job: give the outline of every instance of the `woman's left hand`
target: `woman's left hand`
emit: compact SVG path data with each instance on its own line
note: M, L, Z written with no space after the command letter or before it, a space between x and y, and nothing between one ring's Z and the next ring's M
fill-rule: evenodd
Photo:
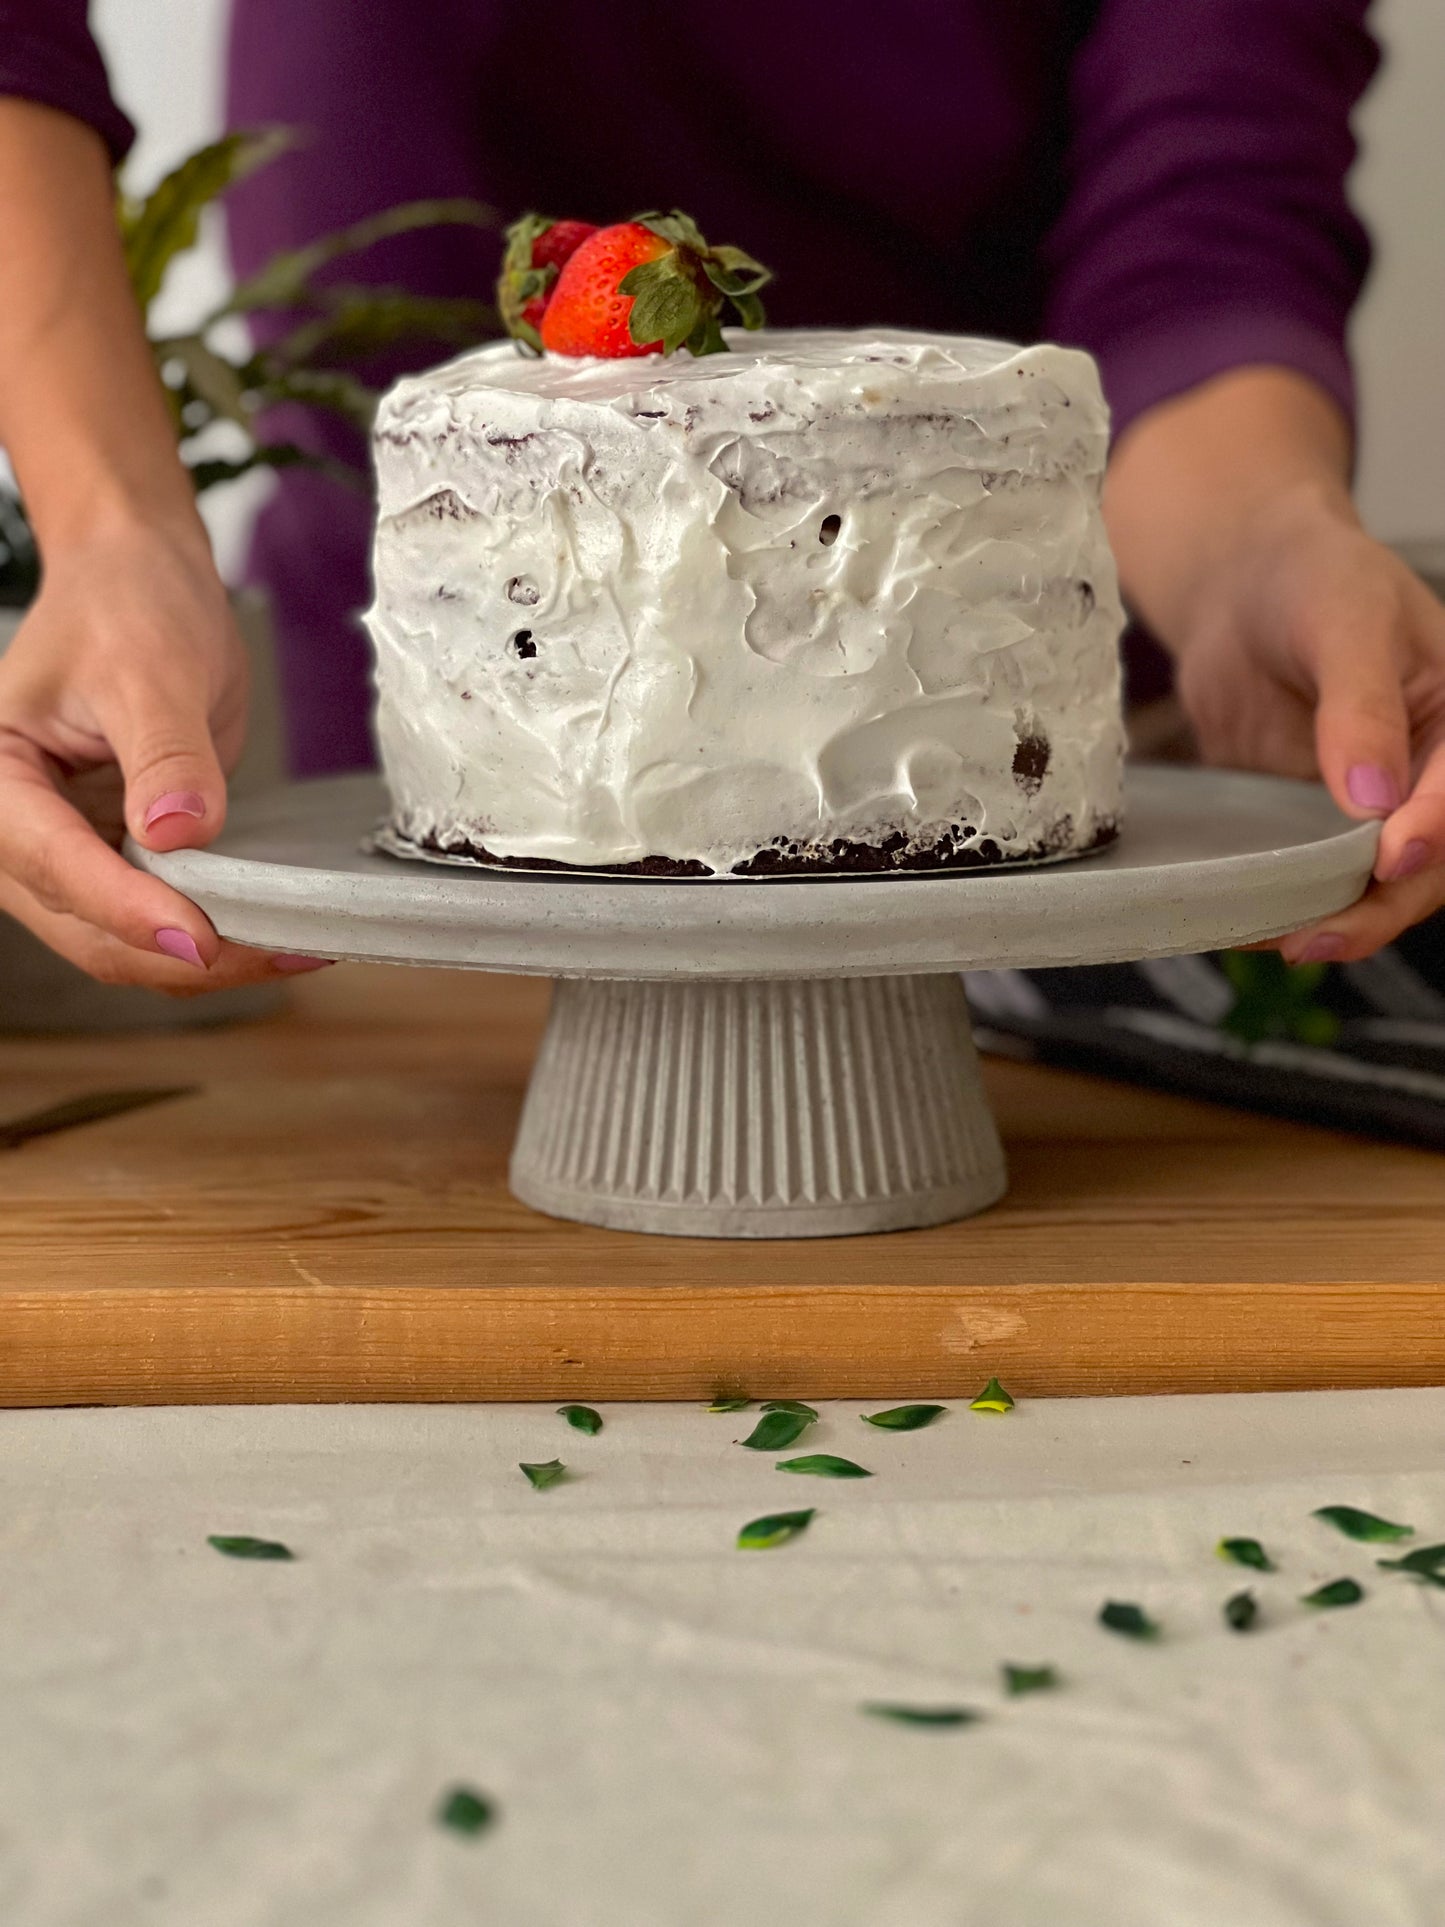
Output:
M1127 600L1175 659L1179 693L1207 763L1323 780L1349 817L1383 820L1373 883L1355 906L1275 941L1288 961L1354 960L1367 956L1445 905L1445 607L1396 555L1364 533L1349 494L1350 430L1337 405L1312 381L1285 368L1236 368L1142 415L1124 432L1111 460L1103 504Z
M1396 555L1364 533L1348 506L1309 491L1275 503L1217 565L1212 581L1195 599L1188 633L1177 646L1179 691L1207 762L1324 780L1341 809L1357 819L1384 819L1373 881L1365 896L1352 907L1277 941L1289 963L1364 958L1445 904L1445 607Z

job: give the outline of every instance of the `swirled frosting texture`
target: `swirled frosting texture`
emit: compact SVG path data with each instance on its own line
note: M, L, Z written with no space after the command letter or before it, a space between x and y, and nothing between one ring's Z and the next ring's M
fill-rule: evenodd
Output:
M851 842L924 850L942 840L995 861L1087 849L1119 816L1122 749L1118 657L1122 610L1098 507L1108 419L1093 362L1081 352L883 330L733 334L730 354L609 361L521 358L509 343L478 351L391 390L375 429L380 498L370 629L377 649L378 738L399 832L416 843L582 866L617 866L656 855L725 872L769 845Z

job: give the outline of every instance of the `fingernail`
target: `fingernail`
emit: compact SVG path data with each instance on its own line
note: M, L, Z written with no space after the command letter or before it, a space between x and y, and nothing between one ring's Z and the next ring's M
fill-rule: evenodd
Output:
M271 962L274 969L281 973L298 974L314 971L331 966L337 960L288 954L273 956Z
M1430 846L1424 839L1412 839L1406 844L1396 865L1387 875L1386 881L1396 881L1406 879L1424 868L1430 856Z
M185 816L200 820L205 814L205 804L201 794L194 792L170 792L161 796L150 805L143 819L143 828L148 830L167 816Z
M1345 948L1345 938L1334 933L1321 933L1311 939L1301 951L1285 960L1292 965L1331 961L1339 957Z
M1349 770L1347 778L1347 790L1352 801L1360 808L1388 813L1399 807L1402 800L1398 784L1391 774L1379 766L1359 763Z
M183 930L172 928L162 928L155 932L156 947L165 954L203 970L207 967L193 938Z

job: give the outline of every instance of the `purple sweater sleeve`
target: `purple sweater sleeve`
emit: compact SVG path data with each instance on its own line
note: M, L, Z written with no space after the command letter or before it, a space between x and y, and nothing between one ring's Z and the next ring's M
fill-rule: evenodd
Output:
M86 0L0 0L0 95L18 96L48 105L91 125L102 137L116 163L125 156L135 135L133 128L112 97L100 53L88 29Z
M1355 153L1348 117L1378 64L1378 51L1364 24L1370 0L1104 0L1074 65L1068 200L1050 241L1052 292L1047 327L1053 338L1087 347L1100 361L1118 432L1145 409L1231 368L1251 364L1285 365L1315 380L1352 414L1353 382L1345 344L1346 320L1369 267L1369 241L1345 198L1344 179Z

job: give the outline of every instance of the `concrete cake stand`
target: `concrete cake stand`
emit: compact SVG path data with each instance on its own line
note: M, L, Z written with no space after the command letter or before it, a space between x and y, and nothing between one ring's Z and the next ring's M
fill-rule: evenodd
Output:
M1056 867L839 879L646 879L496 870L405 861L361 850L385 803L375 778L349 777L299 785L245 801L212 849L156 856L129 845L128 856L199 903L222 935L247 945L340 958L546 975L558 979L552 1013L528 1093L510 1168L514 1193L543 1212L622 1229L699 1236L758 1238L837 1235L930 1225L985 1209L1006 1189L1005 1161L979 1075L960 970L1114 962L1215 949L1279 934L1350 904L1366 887L1378 826L1349 824L1318 787L1253 776L1145 766L1132 771L1124 835L1102 855Z

